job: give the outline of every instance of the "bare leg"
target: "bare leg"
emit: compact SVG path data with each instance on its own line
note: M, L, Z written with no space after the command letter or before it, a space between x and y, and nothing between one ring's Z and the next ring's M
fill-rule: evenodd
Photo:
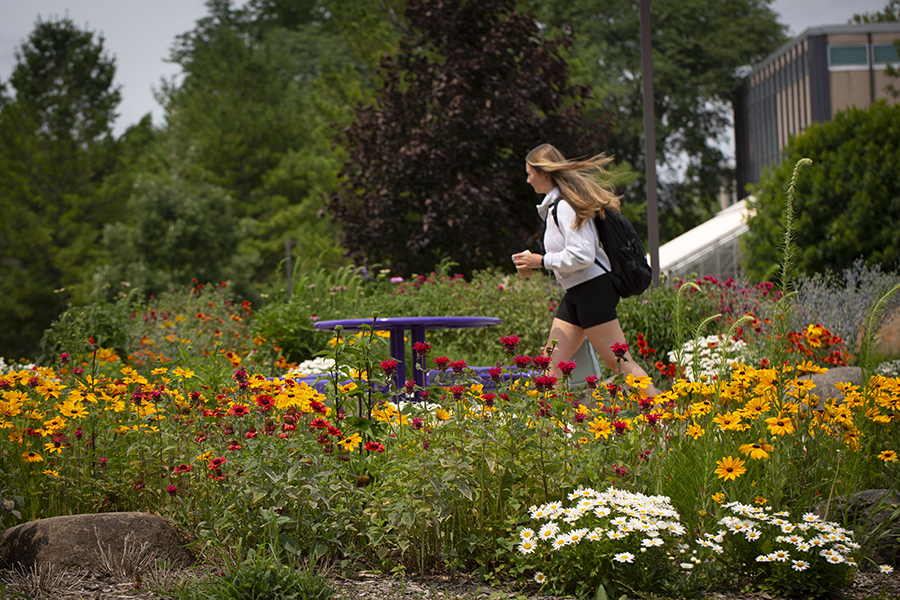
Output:
M615 342L626 343L624 334L617 319L584 330L585 334L593 347L599 354L608 368L615 374L631 375L636 378L648 375L633 359L629 351L625 353L624 359L620 361L613 352L611 347ZM651 383L647 390L647 395L654 396L662 392Z
M553 349L551 360L550 374L561 380L562 375L556 364L562 361L567 361L572 357L582 344L585 338L585 330L578 326L558 318L554 318L546 348L550 348L551 344L549 340L556 340L557 342Z

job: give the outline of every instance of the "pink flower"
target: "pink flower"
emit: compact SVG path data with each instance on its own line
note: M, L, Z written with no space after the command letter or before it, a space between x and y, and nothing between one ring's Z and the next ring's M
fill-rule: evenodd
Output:
M172 496L176 496L178 490L178 486L173 484L174 485L169 485L166 489L167 492Z
M407 380L404 385L406 393L408 394L412 394L414 393L415 385L415 381L413 380Z
M405 280L403 278L399 276L395 276L395 277L390 278L390 282L393 283L401 283Z
M585 381L589 389L596 389L599 378L593 375L588 375L590 376L585 377Z

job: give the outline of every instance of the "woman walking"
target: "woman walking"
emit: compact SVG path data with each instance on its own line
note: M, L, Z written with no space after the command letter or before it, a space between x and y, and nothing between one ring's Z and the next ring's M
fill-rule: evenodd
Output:
M585 160L568 160L552 145L543 143L526 156L526 170L529 182L537 193L546 195L537 209L546 226L544 237L545 255L525 251L513 255L513 260L521 275L526 276L534 269L545 268L552 271L565 291L551 326L549 340L557 340L555 347L548 341L547 349L552 348L551 374L561 379L558 363L569 360L587 338L613 373L643 377L647 374L626 351L621 362L611 346L626 343L616 312L619 297L607 272L610 267L609 259L601 246L594 220L596 214L603 218L606 211L619 211L620 200L612 190L598 181L598 177L606 173L604 167L613 160L601 154ZM660 391L650 384L647 394L654 395Z

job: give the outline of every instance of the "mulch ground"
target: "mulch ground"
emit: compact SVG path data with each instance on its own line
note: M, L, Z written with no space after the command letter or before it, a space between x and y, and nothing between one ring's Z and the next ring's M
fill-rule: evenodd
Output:
M559 600L555 597L540 594L537 590L511 586L486 586L473 578L462 575L423 577L401 579L373 573L364 572L353 578L329 577L339 597L348 600L498 600L508 598L523 600ZM0 580L6 584L6 595L21 594L23 598L55 600L157 600L169 597L150 591L151 587L167 587L187 576L190 571L174 571L150 574L139 582L132 579L117 579L84 570L80 571L54 572L50 568L39 577L10 571L0 571ZM858 573L852 586L841 591L847 600L900 600L900 575L896 572L889 575L877 573ZM743 590L707 592L699 597L707 600L781 600L768 594ZM0 586L0 600L5 597Z

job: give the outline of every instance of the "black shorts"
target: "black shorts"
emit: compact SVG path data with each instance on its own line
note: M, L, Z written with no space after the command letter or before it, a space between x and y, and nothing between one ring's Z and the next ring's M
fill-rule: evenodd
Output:
M577 285L567 290L560 303L556 314L557 318L585 329L617 319L616 307L619 301L619 297L610 278L606 273L586 282Z

